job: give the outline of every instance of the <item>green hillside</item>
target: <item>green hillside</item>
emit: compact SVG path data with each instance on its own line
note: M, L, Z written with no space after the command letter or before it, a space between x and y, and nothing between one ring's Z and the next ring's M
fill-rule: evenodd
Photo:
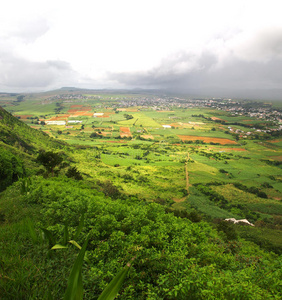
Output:
M57 141L49 137L46 133L31 128L13 116L1 107L0 108L0 145L1 149L0 156L0 192L10 184L20 178L37 173L40 165L36 163L35 159L39 152L49 150L57 151L66 148L65 142Z
M35 152L40 148L44 149L48 149L50 148L55 149L59 149L63 148L64 144L63 142L55 141L49 137L46 133L36 130L25 124L21 121L16 118L9 113L0 106L0 142L13 147L22 151L30 154Z
M0 186L0 299L71 299L65 295L71 285L73 299L81 299L82 284L85 299L96 299L125 265L130 265L129 271L117 293L118 299L281 299L282 266L281 253L281 204L275 199L279 194L280 167L263 161L257 164L255 155L246 151L244 155L220 151L224 146L213 145L210 149L200 145L177 144L164 135L161 142L142 140L123 140L117 143L97 143L83 136L89 145L68 145L28 126L1 108L0 113ZM256 223L256 227L237 226L223 220L227 217L246 218ZM84 255L82 270L73 275L72 270L79 270L78 261L82 263ZM242 177L240 168L244 176L251 175L248 182ZM258 169L252 172L252 166L258 164ZM84 243L86 253L79 249ZM75 296L76 290L80 296Z

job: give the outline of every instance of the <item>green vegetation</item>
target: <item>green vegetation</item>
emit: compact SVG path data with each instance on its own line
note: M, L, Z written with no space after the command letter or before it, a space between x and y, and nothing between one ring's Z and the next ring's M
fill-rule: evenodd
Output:
M3 109L0 110L0 294L3 299L74 299L90 299L108 299L104 297L124 299L281 299L282 209L281 198L282 188L280 139L276 136L266 140L263 133L247 127L247 123L264 124L268 122L209 108L185 107L179 99L179 106L171 99L158 105L155 96L136 94L131 95L104 93L70 96L65 92L61 95L16 95L5 107L16 115L33 115L22 122ZM239 225L226 222L226 218L247 219L256 226ZM47 125L46 121L51 119L83 121L64 125ZM254 131L245 137L247 130ZM223 138L227 140L227 144L221 143ZM179 137L187 136L186 140Z

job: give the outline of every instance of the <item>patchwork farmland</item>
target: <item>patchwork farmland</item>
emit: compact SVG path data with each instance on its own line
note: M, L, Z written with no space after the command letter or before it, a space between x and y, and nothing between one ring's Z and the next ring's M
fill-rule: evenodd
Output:
M2 103L7 110L30 126L46 133L54 138L76 146L77 150L73 155L79 170L92 178L97 178L101 181L110 181L128 195L169 206L173 210L194 210L204 218L213 219L225 217L244 218L261 225L263 220L265 229L272 230L281 237L280 225L282 218L280 207L282 199L281 170L281 153L282 141L279 128L279 114L276 120L270 109L277 111L276 107L266 106L264 114L266 118L255 117L253 111L248 103L244 113L244 103L227 100L194 100L138 94L112 94L105 92L92 94L88 93L70 97L66 95L47 96L28 99L15 105L12 101ZM242 116L235 113L239 105ZM187 189L187 173L189 172L189 189ZM260 230L255 226L254 235Z

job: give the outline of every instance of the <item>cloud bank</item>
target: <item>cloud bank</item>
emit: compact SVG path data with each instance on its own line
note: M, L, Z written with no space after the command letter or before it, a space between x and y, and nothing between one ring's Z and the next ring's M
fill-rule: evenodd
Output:
M225 37L221 37L206 45L198 52L181 52L175 53L163 59L159 65L145 72L124 72L108 73L109 78L116 81L120 84L133 87L154 88L183 92L195 89L214 90L245 90L278 89L282 88L282 28L269 28L250 36L244 33L240 33L228 39Z
M282 20L280 16L280 1L270 0L266 3L254 1L232 0L228 1L218 0L210 1L158 0L152 1L146 0L133 2L128 0L82 1L81 3L63 0L59 1L51 0L43 6L34 0L28 0L24 3L18 0L10 0L0 15L0 87L2 91L46 90L68 85L86 88L150 88L183 92L191 90L265 90L282 88L281 68L282 64Z

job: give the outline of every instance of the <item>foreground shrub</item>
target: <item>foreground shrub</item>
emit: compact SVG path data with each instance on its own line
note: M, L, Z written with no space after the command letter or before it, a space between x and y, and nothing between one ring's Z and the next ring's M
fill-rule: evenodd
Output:
M82 267L85 299L97 299L102 291L123 266L134 257L134 263L122 288L119 293L119 299L273 299L281 297L279 282L281 282L281 257L264 252L252 244L241 241L230 241L222 239L219 233L205 222L192 223L188 218L180 218L165 212L165 207L155 203L140 202L135 199L112 199L80 182L66 178L53 178L45 180L41 178L33 178L29 194L22 195L21 201L32 207L40 205L41 211L38 226L47 228L57 239L64 236L65 224L68 224L70 235L77 230L80 216L84 214L84 226L77 240L78 244L82 244L88 234L89 240L86 253L90 263ZM29 245L29 251L33 255L28 257L28 261L35 263L42 277L38 281L39 286L33 285L37 280L35 275L26 279L21 289L25 289L26 300L33 296L35 289L45 291L50 288L55 299L61 299L67 283L67 275L74 260L73 249L49 258L36 247ZM11 281L9 291L16 288ZM8 270L4 275L10 277ZM42 294L37 298L44 298ZM28 241L23 241L23 245Z

